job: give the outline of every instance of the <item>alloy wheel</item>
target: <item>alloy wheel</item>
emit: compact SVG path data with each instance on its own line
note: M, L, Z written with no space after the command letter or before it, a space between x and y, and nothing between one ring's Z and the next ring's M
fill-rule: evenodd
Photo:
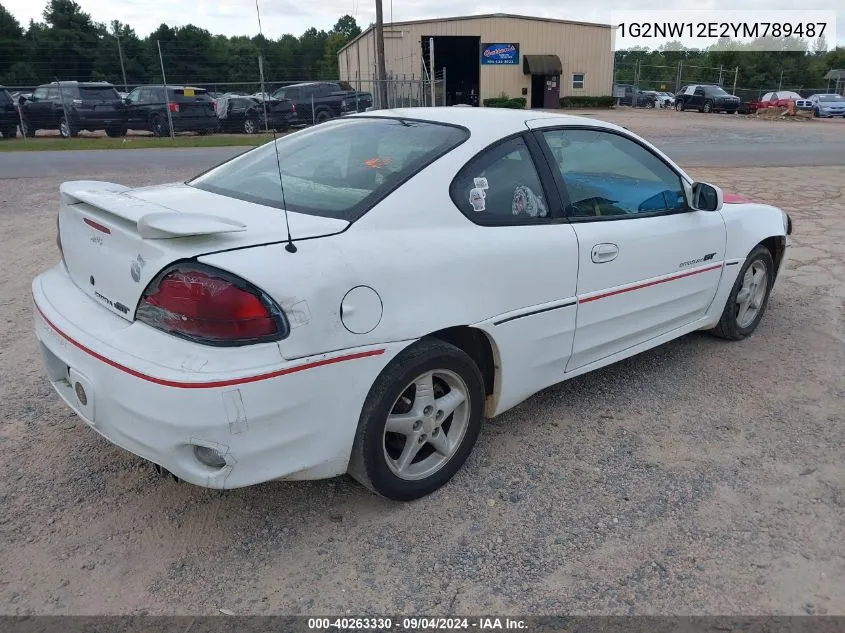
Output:
M458 374L448 370L436 370L423 373L405 388L391 409L386 422L383 440L384 458L391 471L398 477L405 480L419 480L430 476L442 469L458 450L469 425L471 411L469 391L465 382Z
M737 325L741 328L746 328L753 322L764 304L768 287L768 271L765 262L757 260L747 269L744 275L742 285L736 297L736 317Z

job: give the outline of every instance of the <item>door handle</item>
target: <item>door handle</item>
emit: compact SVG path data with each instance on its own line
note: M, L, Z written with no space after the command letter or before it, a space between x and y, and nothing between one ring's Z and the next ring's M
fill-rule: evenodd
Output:
M605 263L613 260L617 257L619 250L617 245L610 243L602 243L594 246L591 253L591 258L594 263Z

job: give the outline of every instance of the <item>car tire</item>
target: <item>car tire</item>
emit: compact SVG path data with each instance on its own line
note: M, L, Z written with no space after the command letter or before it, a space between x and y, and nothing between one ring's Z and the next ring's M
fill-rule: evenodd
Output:
M61 137L66 138L77 137L79 132L79 131L72 127L66 118L62 118L59 123L59 132Z
M149 127L154 136L159 137L169 136L169 129L163 118L158 114L154 114L150 119Z
M757 328L767 306L776 272L772 255L766 247L758 244L746 259L738 275L725 306L719 324L710 332L720 338L737 341L750 336ZM753 309L752 314L747 313ZM747 306L743 312L747 301Z
M258 132L259 128L259 123L257 118L253 117L249 117L244 120L243 131L246 134L254 134Z
M19 125L22 136L28 137L30 138L35 137L37 129L30 125L27 119L22 119L20 127Z
M652 101L648 100L647 102L646 100L645 107L647 109L654 109L655 105L656 104Z
M323 109L316 112L315 119L315 123L321 123L326 121L332 118L331 111Z
M112 138L124 137L128 131L126 127L111 127L106 129L106 135Z
M701 111L705 113L712 113L713 109L713 105L712 101L707 100L703 105L703 106Z
M684 110L684 105L683 101L677 101L675 105L675 110L679 112L683 112Z
M819 118L820 118L820 111L818 107L817 107L815 108L814 109L814 117Z
M0 133L3 139L7 139L7 140L16 138L17 134L17 126L13 127L4 128Z
M448 482L461 467L473 449L482 424L485 394L483 377L476 363L461 349L437 339L423 339L399 354L382 372L372 386L362 409L348 467L349 474L360 483L379 495L398 501L410 501L430 494ZM441 408L453 392L463 399L444 415ZM417 384L426 385L431 396L420 393ZM395 424L394 431L389 431L389 420Z

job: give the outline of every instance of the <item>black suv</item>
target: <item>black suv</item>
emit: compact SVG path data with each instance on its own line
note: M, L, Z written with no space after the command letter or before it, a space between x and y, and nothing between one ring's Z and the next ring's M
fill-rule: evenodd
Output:
M58 129L63 137L77 136L80 130L105 130L109 136L116 137L126 135L126 108L114 86L105 82L90 82L62 81L43 85L36 88L31 97L24 102L21 109L22 119L22 132L27 136L34 136L37 129Z
M629 84L616 84L616 90L624 88L624 96L617 97L619 101L619 105L624 105L636 107L651 108L655 108L657 104L657 98L655 94L645 91L640 90Z
M265 103L255 98L236 95L224 95L216 99L216 110L219 121L219 130L227 132L241 132L252 134L264 131L265 127L277 130L286 130L297 121L297 113L293 102L287 99L270 99L266 100L267 127L264 122Z
M696 109L700 112L708 113L721 111L731 114L736 113L740 106L741 100L737 97L728 93L718 85L698 84L684 86L675 96L675 110L680 111L687 109Z
M11 95L5 87L0 84L0 135L5 139L16 138L19 121L17 108Z
M167 86L167 96L163 85L140 86L131 91L125 100L128 113L127 122L129 129L150 131L156 136L169 136L171 120L174 132L194 131L203 134L214 131L218 124L214 101L204 89L187 86Z

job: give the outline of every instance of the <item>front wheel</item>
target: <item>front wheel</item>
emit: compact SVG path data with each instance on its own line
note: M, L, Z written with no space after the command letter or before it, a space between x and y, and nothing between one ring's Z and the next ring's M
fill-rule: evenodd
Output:
M331 112L327 110L319 110L316 114L315 122L320 123L324 122L332 118Z
M360 483L377 493L393 500L410 501L427 495L447 483L460 468L472 450L481 427L485 394L483 379L475 362L459 348L435 339L424 339L399 354L376 380L367 397L360 417L349 465L349 474Z
M676 111L681 112L685 111L684 110L684 104L682 101L678 101L677 103L676 101L675 107Z
M713 110L713 103L710 101L706 101L703 105L702 111L705 113L711 113Z
M775 271L774 263L770 251L762 245L758 245L748 256L736 280L719 322L712 332L716 336L730 340L741 340L751 335L757 328L766 308L774 281Z

